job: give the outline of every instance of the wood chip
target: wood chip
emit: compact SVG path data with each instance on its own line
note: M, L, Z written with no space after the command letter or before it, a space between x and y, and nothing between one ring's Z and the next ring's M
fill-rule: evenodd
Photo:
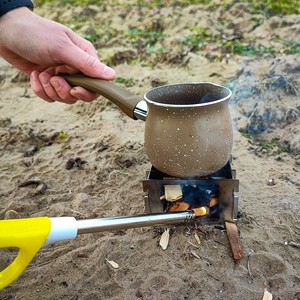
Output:
M198 249L199 249L199 247L191 242L189 240L188 242L189 244Z
M272 300L272 294L265 289L264 293L263 298L262 300Z
M161 236L160 243L161 248L164 250L166 250L168 246L169 240L169 229L166 229Z
M115 262L111 260L109 260L106 258L105 258L108 263L114 268L116 269L119 268L119 265Z
M200 256L198 254L191 250L191 253L195 258L200 259Z
M197 233L194 233L194 237L198 244L199 246L201 243L200 239Z
M166 185L164 186L165 190L165 196L167 201L172 202L177 201L181 199L182 199L182 190L180 185Z

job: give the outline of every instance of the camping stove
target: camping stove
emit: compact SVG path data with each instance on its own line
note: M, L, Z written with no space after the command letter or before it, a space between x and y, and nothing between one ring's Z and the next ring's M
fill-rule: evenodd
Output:
M236 222L238 213L238 196L239 182L236 178L236 171L231 169L231 161L228 161L224 167L214 173L204 177L182 178L171 177L159 171L153 166L147 171L146 178L143 182L143 190L146 194L144 197L146 213L153 213L172 212L199 208L203 212L196 218L196 222L202 225L223 224L227 221L230 222ZM167 194L170 188L175 189L177 194L177 198L171 199Z

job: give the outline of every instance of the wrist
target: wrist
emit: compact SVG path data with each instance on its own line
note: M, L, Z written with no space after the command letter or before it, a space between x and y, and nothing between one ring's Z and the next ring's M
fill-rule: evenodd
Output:
M11 11L12 11L17 8L24 7L26 7L32 10L33 10L33 2L32 4L31 0L0 0L0 17Z

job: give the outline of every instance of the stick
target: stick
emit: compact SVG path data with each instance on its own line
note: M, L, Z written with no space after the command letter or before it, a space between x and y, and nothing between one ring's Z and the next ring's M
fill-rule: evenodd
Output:
M251 280L252 281L253 280L250 268L250 257L252 253L253 252L249 252L248 255L248 259L247 263L248 273Z
M225 226L227 234L230 244L234 259L237 260L239 260L243 258L243 254L242 247L239 237L237 227L235 223L233 223L225 221Z
M295 243L297 242L290 241L288 244L291 246L295 247L300 248L300 243Z

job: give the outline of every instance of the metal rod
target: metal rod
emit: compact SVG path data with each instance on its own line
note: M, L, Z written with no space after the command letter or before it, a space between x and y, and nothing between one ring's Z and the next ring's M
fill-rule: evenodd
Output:
M82 220L76 220L78 230L78 234L91 233L125 229L143 227L157 225L163 225L179 223L185 222L194 219L195 215L193 211L190 211L168 213L148 214L132 216L116 217L102 218Z

